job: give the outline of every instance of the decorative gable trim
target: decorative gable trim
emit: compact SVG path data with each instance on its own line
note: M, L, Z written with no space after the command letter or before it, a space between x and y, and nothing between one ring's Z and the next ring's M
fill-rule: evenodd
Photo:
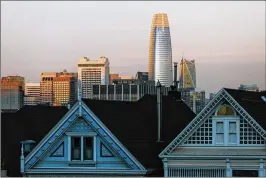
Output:
M225 90L226 95L225 96L226 99L237 112L238 113L255 129L266 141L266 132L256 121L253 117L249 115L249 114L246 110L242 108L238 102Z
M48 133L34 148L26 157L25 160L25 166L28 162L30 166L31 165L32 165L34 161L32 159L34 156L35 160L35 161L43 154L47 151L48 147L50 147L53 140L54 141L61 136L66 128L66 126L69 126L70 124L71 121L72 123L74 119L78 117L78 103L76 103L64 116ZM62 129L56 133L56 132L59 127ZM40 150L41 146L43 148ZM29 163L30 159L32 161ZM68 119L70 122L67 122ZM47 143L48 141L48 145Z
M197 128L201 125L200 123L204 122L209 118L205 117L210 114L211 114L212 110L219 104L224 97L236 111L262 136L266 141L266 131L248 114L235 100L223 87L216 95L211 102L209 102L205 108L199 113L175 139L159 154L159 158L170 157L170 153L178 146Z
M101 142L100 145L100 156L103 157L114 157L113 153Z
M116 153L119 156L128 164L128 166L132 168L133 169L138 169L143 171L147 171L146 170L142 164L123 146L120 142L111 132L101 121L87 106L86 104L82 103L82 107L85 109L86 113L83 113L83 117L86 118L87 118L88 122L95 128L96 128L96 131L106 143L108 143Z
M49 149L62 135L66 133L68 129L72 126L75 120L81 116L90 126L94 130L94 134L96 134L102 138L107 144L109 144L112 149L131 169L141 174L145 174L147 171L135 157L127 150L99 119L81 100L80 102L76 103L72 108L58 123L42 140L34 149L25 160L25 172L29 173L33 171L32 167L39 161L42 155L46 153Z
M64 157L64 140L52 153L50 156L51 157Z

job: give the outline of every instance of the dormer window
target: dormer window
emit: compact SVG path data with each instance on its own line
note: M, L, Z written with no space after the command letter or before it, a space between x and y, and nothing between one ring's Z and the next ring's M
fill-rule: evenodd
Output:
M213 118L213 125L214 129L213 136L213 142L215 145L226 146L233 146L238 144L239 142L239 117L237 117L235 112L233 108L228 105L225 104L218 108L214 117Z
M71 160L74 161L80 161L89 160L93 160L93 137L86 137L80 136L82 137L71 137Z

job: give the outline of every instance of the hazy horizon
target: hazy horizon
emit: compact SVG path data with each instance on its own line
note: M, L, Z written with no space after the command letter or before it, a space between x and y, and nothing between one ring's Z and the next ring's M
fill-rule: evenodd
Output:
M241 84L257 84L261 89L265 89L265 72L266 68L265 59L265 2L261 1L254 2L250 1L239 2L235 1L184 2L180 1L162 2L164 1L148 2L137 1L117 2L67 1L63 2L43 1L21 2L1 2L1 76L14 75L20 75L25 77L26 82L38 82L41 72L59 72L65 69L70 72L77 72L77 62L82 56L87 56L92 60L99 59L101 55L108 57L110 62L110 72L135 76L137 71L148 71L149 37L153 14L160 12L167 13L170 26L173 62L180 62L183 52L185 58L196 61L197 88L205 89L207 93L219 91L223 87L236 88Z

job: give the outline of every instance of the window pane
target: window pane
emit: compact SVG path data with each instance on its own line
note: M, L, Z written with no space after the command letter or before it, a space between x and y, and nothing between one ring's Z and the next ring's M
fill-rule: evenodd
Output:
M216 133L223 133L224 131L223 126L223 122L217 122L216 127Z
M217 133L216 136L216 143L223 144L224 142L224 134L221 134Z
M81 138L79 137L71 137L71 159L74 160L80 160L81 158L81 151L80 153L81 149Z
M230 133L229 136L229 143L231 143L236 144L237 140L236 134L234 133Z
M84 154L84 160L93 160L93 137L84 137L83 144L84 151L83 156Z
M229 122L229 133L236 133L236 122Z

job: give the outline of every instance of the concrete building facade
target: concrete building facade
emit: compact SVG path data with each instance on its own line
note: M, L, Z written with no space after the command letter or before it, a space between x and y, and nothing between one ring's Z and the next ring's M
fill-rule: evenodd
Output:
M24 101L24 105L36 105L40 104L40 83L26 83L25 86Z
M82 98L90 98L92 93L92 85L108 85L109 83L109 61L107 57L102 56L99 60L91 60L87 57L85 57L81 58L78 62L78 78L81 82Z
M18 76L9 76L5 77L2 77L1 82L1 109L3 112L8 111L13 112L11 111L16 111L23 107L24 101L23 103L24 90L25 86L24 77Z

